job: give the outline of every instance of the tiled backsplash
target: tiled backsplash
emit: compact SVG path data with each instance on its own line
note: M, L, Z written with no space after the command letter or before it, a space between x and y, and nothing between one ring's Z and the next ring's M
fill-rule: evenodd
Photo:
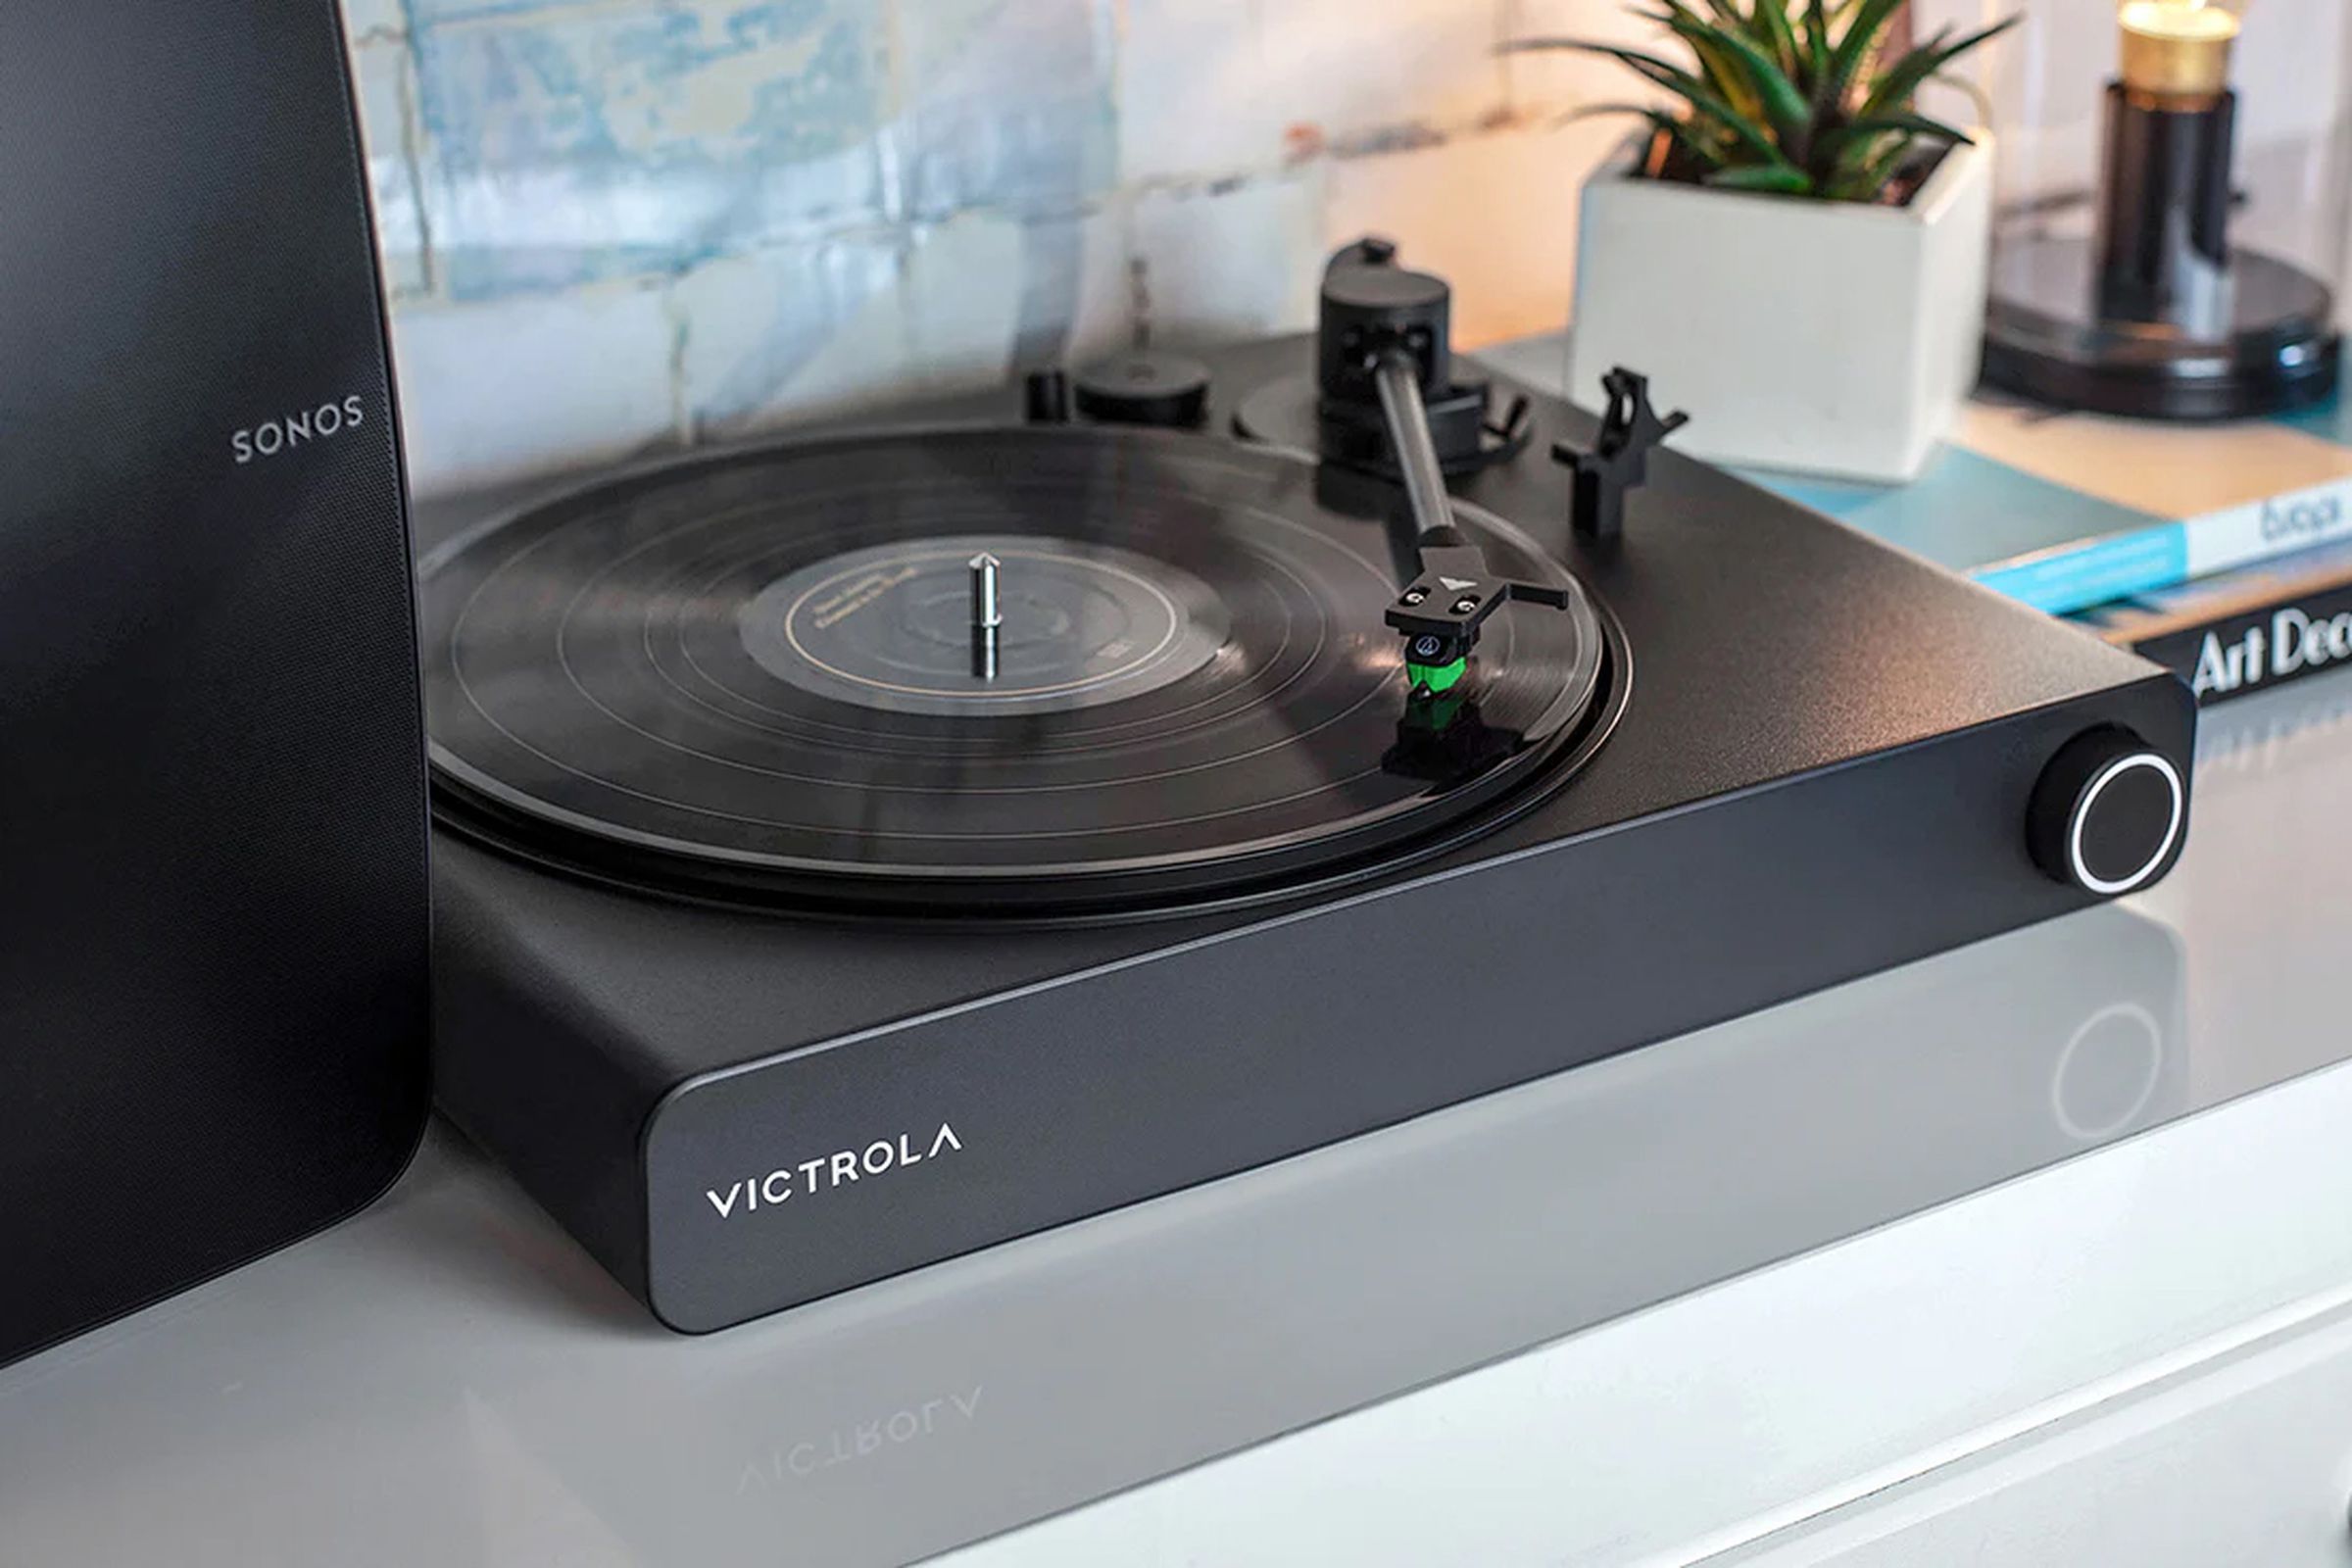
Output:
M1611 0L346 0L387 258L415 476L428 493L760 427L923 388L989 384L1021 366L1097 353L1148 330L1169 338L1230 336L1309 325L1319 256L1369 229L1388 232L1457 284L1459 336L1469 344L1556 325L1567 312L1578 183L1623 133L1622 120L1561 121L1569 107L1626 93L1613 71L1579 59L1496 57L1499 39L1544 30L1642 34Z
M923 389L988 385L1017 368L1091 355L1149 333L1200 340L1308 326L1320 256L1367 231L1387 232L1457 285L1457 337L1471 345L1559 325L1571 295L1578 185L1626 133L1623 118L1568 120L1571 110L1634 96L1625 72L1580 56L1498 56L1501 39L1548 33L1649 41L1657 30L1615 0L345 0L390 274L414 471L427 493L734 434ZM2243 52L2240 76L2291 84L2309 74L2298 51L2339 0L2298 0ZM1989 21L2026 0L1912 0L1919 30ZM2252 133L2308 100L2323 122L2341 97L2258 88L2246 119ZM2039 0L2100 11L2107 0Z

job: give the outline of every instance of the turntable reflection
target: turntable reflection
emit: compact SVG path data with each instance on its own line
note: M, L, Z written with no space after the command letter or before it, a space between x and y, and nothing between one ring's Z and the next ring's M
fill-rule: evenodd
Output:
M595 1541L610 1561L774 1562L893 1563L973 1541L1820 1247L2148 1128L2189 1110L2180 948L2167 928L2112 906L1972 948L1284 1163L689 1344L657 1331L524 1197L446 1137L387 1204L308 1246L0 1376L0 1429L41 1437L0 1464L0 1510L14 1545L72 1539L84 1558L313 1562L366 1538L395 1561L472 1561L496 1547L527 1560ZM182 1485L190 1433L204 1435L204 1486Z

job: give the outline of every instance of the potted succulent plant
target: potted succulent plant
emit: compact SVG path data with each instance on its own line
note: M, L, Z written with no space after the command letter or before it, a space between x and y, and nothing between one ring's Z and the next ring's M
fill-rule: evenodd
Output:
M1951 28L1906 51L1886 46L1902 0L1663 0L1651 17L1688 52L1688 63L1614 44L1538 37L1505 46L1515 50L1573 49L1611 58L1665 94L1670 104L1601 105L1582 112L1637 114L1645 125L1584 189L1569 368L1571 393L1590 398L1609 366L1637 366L1694 417L1684 446L1713 460L1891 481L1916 475L1950 426L1977 375L1985 293L1992 164L1982 133L1925 117L1914 102L1919 89L2011 23L1956 35Z

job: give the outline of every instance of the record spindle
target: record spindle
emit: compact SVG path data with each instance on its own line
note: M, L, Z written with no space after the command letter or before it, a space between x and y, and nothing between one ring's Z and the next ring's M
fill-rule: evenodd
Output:
M994 680L999 673L1002 619L1000 601L1000 577L1002 563L993 553L983 552L969 561L970 583L972 662L974 679Z

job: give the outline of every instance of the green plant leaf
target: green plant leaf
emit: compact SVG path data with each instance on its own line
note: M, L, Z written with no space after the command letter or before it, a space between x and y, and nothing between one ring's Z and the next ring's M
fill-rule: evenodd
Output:
M1890 132L1902 132L1912 137L1930 136L1964 145L1973 145L1973 138L1960 128L1925 116L1907 112L1873 116L1855 120L1825 134L1821 146L1825 155L1835 158L1851 146Z
M1762 46L1744 34L1724 28L1701 29L1735 55L1747 80L1756 92L1787 161L1800 164L1805 161L1814 126L1814 116L1809 102ZM1779 0L1758 0L1759 10L1768 10L1779 4ZM1685 24L1678 23L1675 28L1680 35Z
M1986 43L2018 24L2023 16L2013 16L1953 40L1949 26L1914 49L1880 75L1858 112L1863 117L1906 104L1919 87L1956 58Z
M1912 96L1934 72L1936 53L1950 38L1953 30L1948 24L1881 73L1856 110L1857 116L1866 116L1893 108L1906 107Z
M1554 127L1562 126L1587 120L1615 115L1628 115L1644 118L1663 113L1652 105L1630 102L1603 102L1582 105L1555 118L1551 122Z
M1857 0L1852 13L1834 49L1829 68L1816 84L1812 99L1812 112L1823 120L1840 112L1863 65L1903 0Z
M1689 123L1661 111L1651 109L1643 112L1645 119L1657 129L1662 130L1698 160L1704 168L1712 170L1724 167L1724 155L1698 138Z
M1975 138L1964 129L1944 122L1912 111L1875 117L1876 122L1886 128L1903 130L1918 136L1942 138L1956 145L1975 145Z
M1785 9L1786 0L1754 0L1754 18L1770 57L1784 76L1793 83L1800 70L1800 54L1798 44ZM1805 101L1803 94L1796 94L1800 103Z
M1720 168L1724 162L1723 154L1694 134L1690 124L1651 105L1628 102L1588 104L1557 118L1552 123L1563 125L1590 119L1613 115L1630 115L1644 120L1656 130L1667 135L1708 169Z
M1692 74L1645 52L1617 45L1586 40L1544 38L1502 44L1504 51L1569 50L1594 54L1619 61L1648 80L1681 97L1690 105L1694 115L1719 125L1728 134L1750 149L1761 163L1785 166L1789 163L1765 127L1728 103Z
M1689 44L1699 63L1702 76L1715 92L1744 116L1754 120L1764 114L1763 102L1748 82L1735 55L1715 36L1715 29L1681 0L1661 0L1665 10L1633 13L1672 29Z
M1693 129L1717 128L1741 147L1758 163L1778 167L1793 167L1773 140L1768 128L1754 120L1740 115L1719 100L1703 101L1692 99Z
M1874 131L1842 142L1827 160L1827 168L1821 178L1825 191L1838 193L1868 165L1884 147L1889 132Z
M1900 0L1638 0L1637 14L1657 23L1690 51L1691 70L1671 53L1569 37L1535 37L1504 44L1503 51L1570 50L1612 60L1680 103L1670 110L1632 104L1594 106L1592 113L1634 113L1674 142L1678 166L1730 188L1868 200L1876 197L1921 138L1965 143L1967 130L1915 113L1909 100L1929 72L2011 24L2005 22L1957 39L1948 28L1885 71L1884 39Z
M1824 0L1807 0L1803 22L1805 63L1799 85L1811 96L1829 68L1832 52L1830 37L1830 13Z
M1705 184L1716 188L1794 195L1808 195L1814 192L1814 179L1802 171L1786 166L1765 166L1757 165L1723 169L1705 176Z
M1657 56L1637 49L1604 42L1564 37L1546 36L1505 42L1497 46L1497 53L1528 53L1561 51L1588 53L1616 60L1655 83L1679 95L1687 95L1690 90L1708 91L1705 83L1697 76Z
M1868 202L1877 200L1889 180L1909 156L1915 143L1910 135L1896 135L1882 149L1837 178L1825 193L1839 201Z

